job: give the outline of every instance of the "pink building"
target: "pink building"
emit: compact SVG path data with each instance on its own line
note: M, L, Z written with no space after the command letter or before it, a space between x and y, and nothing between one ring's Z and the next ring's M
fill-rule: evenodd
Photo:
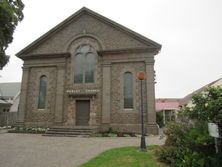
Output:
M177 117L177 112L180 108L180 103L181 99L177 98L158 98L160 99L156 99L156 112L162 112L163 118L163 124L165 125L167 121L175 120Z

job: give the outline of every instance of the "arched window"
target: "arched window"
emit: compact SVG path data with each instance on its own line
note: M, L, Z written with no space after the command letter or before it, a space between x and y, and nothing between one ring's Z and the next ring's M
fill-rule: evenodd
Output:
M124 75L124 108L133 108L133 76L131 72L125 72Z
M97 57L97 55L95 51L90 45L85 44L78 46L76 53L75 52L74 63L74 83L93 83L94 81L94 71L96 63Z
M74 79L75 83L82 83L83 81L83 71L84 57L79 53L75 55L75 61L74 70L75 74L74 75Z
M38 105L38 109L44 109L45 107L46 101L46 97L47 83L47 77L44 75L43 74L40 78L39 90Z

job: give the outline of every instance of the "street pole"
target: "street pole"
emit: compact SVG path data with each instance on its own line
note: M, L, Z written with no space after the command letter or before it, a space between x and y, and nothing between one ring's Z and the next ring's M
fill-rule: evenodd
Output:
M145 74L144 72L140 72L137 74L137 78L140 80L141 84L141 137L140 150L143 151L147 151L145 138L144 127L143 108L143 81L145 78Z
M146 147L145 137L144 130L144 125L143 110L143 95L142 86L143 80L141 80L141 139L140 150L142 151L146 151L147 148Z

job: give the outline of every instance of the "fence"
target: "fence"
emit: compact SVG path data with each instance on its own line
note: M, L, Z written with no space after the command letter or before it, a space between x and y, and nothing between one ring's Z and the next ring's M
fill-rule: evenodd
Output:
M17 112L0 112L0 126L11 126L16 124L17 114Z

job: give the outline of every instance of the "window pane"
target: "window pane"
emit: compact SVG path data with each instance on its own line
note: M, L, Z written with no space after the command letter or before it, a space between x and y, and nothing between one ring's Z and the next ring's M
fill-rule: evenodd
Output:
M45 108L46 98L46 93L47 81L47 77L45 76L41 76L40 79L39 93L38 106L39 109L43 109Z
M79 46L81 47L80 52L83 53L88 53L90 50L90 46L88 45L81 45L83 46Z
M90 45L84 44L78 47L75 54L74 65L74 83L93 83L94 81L94 68L96 63L97 55L95 51Z
M82 83L83 81L83 72L84 60L84 56L82 54L78 54L75 56L74 65L74 83Z
M85 82L88 83L93 83L94 81L94 69L96 62L96 55L93 53L89 53L86 55L86 59L85 72Z
M127 71L124 75L124 108L133 108L133 78L132 73L128 72Z

